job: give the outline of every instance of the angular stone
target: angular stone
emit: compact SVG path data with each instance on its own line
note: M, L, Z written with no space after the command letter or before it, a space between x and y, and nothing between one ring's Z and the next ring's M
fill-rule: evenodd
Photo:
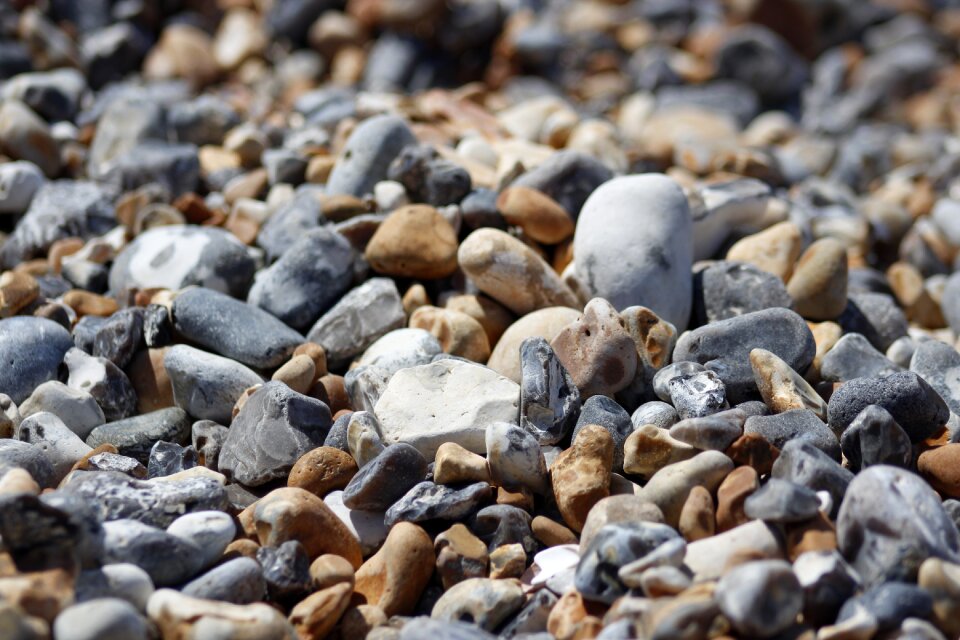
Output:
M830 513L835 513L854 475L850 471L840 466L837 461L808 441L801 439L795 439L787 442L781 449L780 455L773 465L771 477L790 481L818 492L825 491L829 493L834 503Z
M103 411L107 421L119 420L132 415L136 412L137 399L136 394L126 374L109 360L88 355L76 347L66 352L63 361L68 370L67 385L72 388L85 391L95 399Z
M446 520L459 520L476 510L478 506L489 499L491 494L490 486L484 482L477 482L458 489L425 481L417 484L411 489L386 512L384 522L388 527L400 522L420 522L437 519Z
M751 494L744 503L744 512L747 517L777 523L786 523L799 522L810 519L818 513L821 502L814 491L793 483L775 478L770 478L760 489Z
M844 431L840 439L841 448L851 470L857 472L865 467L880 464L909 467L913 451L909 437L886 410L876 405L870 405L863 409Z
M960 415L960 385L957 380L960 376L960 354L954 348L947 344L936 340L921 341L917 346L910 360L910 369L921 377L939 394L953 414Z
M841 382L861 377L876 378L884 377L903 370L903 368L889 360L886 356L875 349L862 335L855 333L848 333L839 339L833 347L823 356L820 366L820 373L823 380L833 382Z
M424 480L427 474L427 462L417 449L405 443L397 443L386 448L368 464L360 469L353 477L344 489L343 500L347 508L368 511L386 511L417 484Z
M761 560L743 564L728 571L717 585L716 597L719 607L726 617L739 632L754 637L772 637L794 624L797 615L803 607L803 591L789 564L779 560Z
M794 409L778 414L767 416L752 416L746 420L743 433L758 435L778 449L783 449L788 442L801 440L809 443L821 450L834 460L840 461L840 445L834 432L811 411L807 409Z
M703 417L713 414L728 408L725 386L717 374L712 371L700 371L693 373L675 376L670 379L668 385L671 401L676 410L680 420Z
M534 336L523 341L520 347L521 373L520 406L520 425L534 435L540 444L557 444L572 430L580 410L580 392L573 380L545 339Z
M174 400L177 406L196 418L210 420L226 424L230 423L234 406L246 389L264 382L262 377L247 367L234 360L180 344L169 348L164 355L163 364L172 385Z
M96 428L86 438L88 446L97 447L107 444L114 445L120 454L134 458L145 465L149 459L151 449L158 440L180 444L187 444L190 440L190 432L191 424L188 416L183 410L173 407L107 423Z
M596 425L586 425L573 441L572 446L561 453L550 467L551 482L558 509L567 525L575 531L581 531L592 507L600 500L609 495L614 451L614 441L609 431Z
M827 420L827 405L805 379L774 354L764 349L752 349L749 356L755 382L763 400L770 409L776 413L780 413L795 409L810 409L820 420Z

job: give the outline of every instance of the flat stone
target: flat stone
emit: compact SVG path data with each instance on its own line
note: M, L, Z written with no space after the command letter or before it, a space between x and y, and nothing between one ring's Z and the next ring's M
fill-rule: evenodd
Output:
M742 561L745 557L756 558L783 559L784 555L780 535L774 528L760 520L754 520L714 536L693 542L687 545L684 563L693 574L696 581L720 579L729 565Z
M48 381L57 379L59 366L65 354L74 345L70 335L62 326L50 320L33 317L14 317L0 321L0 362L6 363L0 370L0 391L8 396L17 404L24 402L38 386Z
M718 322L690 331L679 338L673 356L674 361L694 361L717 373L725 385L729 402L735 403L759 396L749 359L750 350L761 348L774 354L797 372L804 373L814 358L816 347L812 334L800 316L788 309L776 308L746 314Z
M119 453L134 458L146 466L152 448L158 440L184 445L190 443L191 422L184 410L177 408L167 408L104 424L92 430L85 441L92 447L110 444L116 447Z
M680 513L690 491L695 486L703 486L713 493L722 480L733 468L733 463L728 457L717 451L705 451L687 460L667 465L654 474L640 492L640 497L658 506L663 512L666 524L676 526L679 520Z
M329 194L348 194L359 197L372 193L374 185L379 181L386 178L390 164L407 145L416 144L416 139L404 121L400 117L389 115L381 115L369 118L358 125L350 135L327 181L326 188Z
M693 247L691 218L686 198L676 182L663 175L645 174L618 177L608 181L594 191L584 204L579 217L574 243L577 275L592 294L606 299L618 310L637 304L646 306L681 330L687 328L693 296L691 272Z
M268 382L255 392L243 406L232 424L220 453L218 467L222 473L247 486L257 486L275 479L285 478L296 461L309 450L322 445L332 423L329 408L323 402L295 392L280 382Z
M127 563L118 563L80 572L75 583L75 597L77 603L102 598L121 598L133 605L139 611L143 611L151 594L155 591L154 586L148 574L135 565Z
M204 629L217 629L228 635L249 633L265 640L277 640L293 637L295 632L292 626L278 610L264 603L240 605L191 597L171 589L160 589L152 595L147 605L147 614L151 621L157 625L162 635L202 634Z
M148 573L156 586L169 586L183 583L198 573L202 567L202 555L199 548L193 543L168 533L156 527L131 519L112 520L104 524L106 559L108 563L127 562L138 566Z
M801 440L811 444L839 462L841 450L837 437L832 430L809 409L792 409L782 413L766 416L752 416L746 420L743 433L759 435L776 448L781 449L790 441Z
M370 511L386 511L417 484L424 480L427 474L427 462L417 449L406 443L397 443L383 449L381 453L359 470L345 487L343 497L344 505L351 509Z
M491 421L517 422L519 410L519 385L480 365L457 360L439 360L432 363L400 370L393 376L375 408L375 412L383 428L384 441L388 443L406 442L417 448L428 459L433 458L438 447L445 442L454 442L477 454L485 452L485 428Z
M49 412L63 420L67 427L84 440L94 428L103 424L105 420L103 412L91 395L83 391L73 389L58 381L52 380L38 386L19 408L20 417L27 417L38 412Z
M236 361L181 344L169 348L164 355L163 364L172 386L174 403L193 417L228 424L233 418L232 413L234 406L245 390L264 381L260 375Z
M198 288L185 291L174 299L172 313L175 329L187 339L214 352L242 363L253 368L267 369L279 366L290 356L295 347L306 341L302 336L268 313L211 289Z
M149 229L140 234L121 251L111 266L109 284L111 291L118 292L133 288L163 288L176 290L195 285L235 296L244 296L253 279L256 265L246 248L233 234L214 227L172 225Z

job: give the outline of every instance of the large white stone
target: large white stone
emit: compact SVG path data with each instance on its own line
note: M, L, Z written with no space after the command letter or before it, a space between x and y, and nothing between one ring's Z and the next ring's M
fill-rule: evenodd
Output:
M593 296L605 298L619 310L636 305L646 306L682 331L687 327L692 301L692 269L693 243L692 222L687 200L679 184L661 173L616 177L604 183L589 196L580 213L574 240L576 274Z
M485 437L487 425L499 421L514 423L518 421L520 388L518 384L483 366L458 360L443 359L432 363L400 370L391 379L375 407L375 413L381 424L385 443L406 442L415 447L430 461L435 457L436 449L445 442L454 442L475 453L485 454Z

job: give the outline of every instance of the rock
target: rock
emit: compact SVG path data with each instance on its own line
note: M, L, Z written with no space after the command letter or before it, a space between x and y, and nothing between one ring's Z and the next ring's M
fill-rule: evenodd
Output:
M690 491L695 486L703 486L712 492L719 486L720 482L733 468L733 463L728 457L717 451L704 451L687 460L670 464L662 468L653 475L639 494L641 498L658 506L663 511L665 523L675 527L678 522L680 513Z
M582 529L579 542L580 549L585 550L600 529L608 524L615 523L647 522L658 523L663 523L663 515L659 508L635 495L611 495L596 502L590 510Z
M234 405L247 388L264 383L262 378L250 369L231 359L205 352L186 345L175 345L166 351L163 364L172 385L174 402L193 417L225 423L231 422Z
M274 372L270 380L282 382L295 391L299 393L307 394L317 378L317 367L315 362L308 354L299 354L294 356L282 366Z
M318 227L323 218L318 198L310 192L305 192L298 194L281 206L263 223L257 236L257 244L265 250L270 261L275 260L281 256L291 247L303 238L304 234Z
M377 229L367 246L364 254L374 271L390 276L429 279L447 277L457 268L457 238L454 229L436 209L427 205L406 205L390 213Z
M172 308L172 315L175 328L185 338L216 353L235 360L253 368L267 369L279 366L290 356L295 348L305 341L303 337L266 312L211 289L197 288L188 290L175 297Z
M81 458L90 452L91 448L85 444L83 440L72 431L55 414L44 412L39 412L23 419L16 431L15 436L18 440L32 444L42 451L53 466L54 477L58 480L62 479Z
M321 499L302 489L287 487L273 490L247 509L254 529L261 546L277 547L287 541L296 540L303 545L309 557L313 559L325 553L332 553L343 557L356 568L360 566L362 558L358 540L332 510Z
M422 593L431 578L436 558L430 536L419 526L405 522L401 522L392 527L381 549L357 570L355 592L364 598L368 604L376 604L387 616L408 615L413 612Z
M691 418L683 420L670 427L669 433L672 438L701 450L710 450L725 451L743 432L743 425L747 415L741 409L732 409L708 416Z
M960 536L936 495L920 478L907 471L883 465L876 465L863 470L851 482L841 505L837 522L837 536L841 552L863 579L865 585L872 586L884 581L914 581L923 558L934 557L956 563L960 557ZM874 526L873 522L883 522L883 527Z
M613 462L615 443L609 431L597 425L586 425L580 431L570 447L562 452L550 467L551 482L558 509L567 525L577 533L582 530L591 509L598 501L608 496L610 489L610 478Z
M726 255L726 260L751 264L762 270L777 276L784 282L788 282L802 250L802 239L801 230L793 222L780 222L758 233L753 234L739 240L731 246Z
M678 184L663 175L646 174L614 178L594 191L583 207L578 222L578 232L574 237L574 253L576 257L576 273L593 295L607 299L618 310L633 305L646 306L681 330L687 327L692 297L692 224L686 199ZM625 211L640 212L635 215L624 215ZM610 258L630 256L628 260Z
M295 392L280 382L267 382L252 395L237 415L229 431L219 456L219 470L239 483L256 487L272 480L286 477L296 461L310 449L321 446L332 424L329 408L322 402Z
M637 365L637 351L633 340L622 325L623 321L614 309L606 300L595 298L586 305L582 317L561 330L550 343L557 357L567 370L584 398L596 395L612 395L623 388L633 380Z
M461 269L480 290L518 315L523 315L547 307L558 306L579 307L577 297L550 266L528 246L504 232L491 228L482 228L471 233L461 244L456 255Z
M59 172L61 165L60 153L47 125L30 107L16 99L6 98L0 111L0 140L5 154L17 160L27 160L38 166L49 177L55 177Z
M546 244L556 244L572 236L575 226L572 218L556 201L538 190L520 186L511 186L501 192L497 198L497 208L509 224L518 226L523 229L524 233L536 241Z
M347 428L347 443L349 451L360 467L365 467L384 451L380 425L373 414L366 411L351 412Z
M160 589L152 595L146 607L149 619L158 626L161 635L173 637L219 633L230 635L249 633L263 640L283 640L294 637L294 629L279 611L264 603L237 605L223 602L194 598L170 589Z
M443 309L427 305L419 307L410 316L409 326L429 331L439 341L444 353L485 364L490 355L489 339L482 325L470 315L450 309Z
M773 353L764 349L752 349L749 356L755 382L762 398L768 407L776 413L781 413L797 409L809 409L821 420L827 420L828 414L827 405L806 380Z
M478 505L490 499L490 486L484 482L473 483L458 489L435 484L429 480L417 484L411 489L385 513L384 524L389 527L399 522L422 522L435 519L446 520L460 520L477 509Z
M266 585L260 564L252 558L238 557L220 564L184 585L180 592L187 596L209 600L217 600L239 605L262 601L266 595Z
M105 420L103 412L90 394L71 388L55 379L37 386L31 395L18 407L22 418L41 412L48 412L63 420L67 427L84 440L95 427L104 424Z
M118 563L80 572L75 583L75 598L77 603L103 598L121 598L133 605L137 611L144 611L149 597L154 591L154 586L148 574L135 565L127 563Z
M194 576L202 569L202 554L200 548L193 543L136 520L122 519L104 523L104 539L105 559L108 563L127 562L137 565L149 574L152 581L158 586L169 586L182 583Z
M290 613L289 620L294 626L299 637L309 639L327 637L350 604L352 588L350 584L340 583L313 593L294 606Z
M355 253L345 237L326 228L309 230L291 246L273 265L258 273L247 298L249 304L264 309L294 329L301 330L308 328L348 290L352 281Z
M549 158L534 169L524 174L512 183L511 187L526 187L542 192L553 199L576 219L589 195L595 191L599 186L613 178L613 173L604 164L590 155L574 150L563 150L552 154Z
M606 396L597 396L590 397L583 405L573 432L573 438L576 439L582 429L588 425L600 426L609 432L614 442L613 470L619 472L623 469L624 446L626 439L633 430L629 414L613 400Z
M108 360L88 355L77 348L71 348L64 354L63 361L68 370L67 385L72 388L89 393L101 408L107 421L121 420L136 413L137 400L136 394L129 380L122 370Z
M669 430L652 424L637 427L624 442L624 471L629 474L649 478L663 467L694 457L698 452L695 448L683 442L678 441L669 434Z
M832 459L839 461L841 452L840 445L834 432L811 411L807 409L794 409L778 414L767 416L752 416L745 421L744 433L758 435L778 449L783 449L790 441L804 441L822 451Z
M494 561L497 550L514 545L519 545L523 552L523 567L526 567L526 554L533 555L538 547L537 543L532 533L530 515L521 508L505 504L497 504L480 509L475 515L471 524L471 528L481 540L486 543L491 554L491 572L496 568ZM501 552L500 558L521 555L512 553L507 549Z
M759 489L759 473L748 465L735 468L720 484L717 490L716 523L716 530L721 533L731 530L750 521L745 512L745 501Z
M943 561L938 558L929 558L921 564L918 575L918 585L926 590L933 599L933 619L944 632L949 635L956 633L960 628L960 619L956 615L960 606L960 600L957 596L960 592L960 565Z
M119 253L110 270L110 290L118 293L126 289L164 288L174 290L196 285L234 296L244 296L251 283L256 266L246 249L231 233L212 227L202 227L173 225L148 229L139 235Z
M227 508L227 495L221 483L210 478L196 477L162 482L136 480L118 472L106 471L91 472L75 470L60 489L70 494L75 494L92 503L96 508L98 515L104 520L132 519L157 527L167 527L181 514L213 510L222 511Z
M447 622L467 620L487 631L492 631L522 607L524 600L523 592L518 581L509 579L499 580L484 578L471 578L453 586L442 595L435 604L431 613L432 619Z
M440 206L459 203L470 192L472 181L469 173L466 169L439 155L437 151L428 145L412 145L406 147L392 163L388 171L388 177L404 186L406 194L410 195L413 200L435 206Z
M109 360L122 369L126 368L130 363L136 351L143 347L143 311L138 307L118 311L110 316L98 329L94 341L94 347L92 355Z
M670 401L676 409L677 416L681 420L709 416L728 408L725 386L717 374L712 371L707 370L671 377L668 384Z
M40 169L31 162L23 161L11 161L3 164L0 168L0 214L22 214L27 210L34 196L44 183L45 179Z
M398 443L387 447L354 475L344 490L343 501L348 508L366 511L386 511L427 475L427 462L417 449L407 443Z
M438 447L445 442L454 442L477 454L485 451L485 427L492 421L516 422L518 418L519 388L515 383L480 365L456 360L439 360L432 363L400 370L393 376L375 408L375 413L383 428L384 441L388 443L405 442L414 446L428 459L433 458Z
M33 317L16 317L0 320L0 361L7 363L0 371L0 390L18 404L24 402L38 386L48 381L56 380L60 363L66 353L74 345L70 335L63 327L50 320Z
M549 343L565 327L579 318L580 312L570 307L550 307L527 314L512 324L503 334L495 346L488 361L488 366L503 375L519 383L521 379L521 369L520 348L524 340L535 337L544 339Z
M115 194L110 188L91 181L58 180L46 183L38 189L27 211L0 250L0 267L11 268L19 262L44 254L55 241L69 237L79 237L85 239L106 233L117 225L112 204Z
M771 477L790 481L818 492L825 491L830 494L833 502L831 513L835 512L853 476L849 470L845 469L834 459L810 442L803 439L793 439L784 444L779 456L773 465Z
M438 340L428 332L422 329L397 329L381 337L368 348L357 363L362 366L371 366L379 368L388 378L400 370L430 363L436 355L440 354L442 350Z
M857 472L866 467L879 464L909 467L912 456L912 448L909 436L883 407L876 405L869 405L863 409L844 431L840 439L841 449L852 471Z
M67 640L92 640L102 638L147 638L147 622L131 604L125 600L117 598L101 598L74 605L63 610L57 617L52 628L57 637Z
M261 566L267 589L267 599L272 602L287 603L299 600L313 590L313 581L309 571L310 561L302 544L295 540L289 540L276 547L260 547L256 553L256 559Z
M433 480L438 484L455 484L465 482L490 482L490 472L485 458L469 451L454 442L448 442L440 445L437 449L433 471Z
M885 352L895 340L907 334L908 323L905 316L891 296L880 293L850 293L846 309L837 320L845 333L860 333L881 352Z
M927 340L919 343L910 360L909 366L911 370L922 378L938 393L953 414L960 415L960 389L956 385L957 375L960 371L960 354L952 346L936 340Z
M949 409L937 392L914 372L899 372L883 378L857 378L844 383L831 397L829 404L829 423L835 433L842 433L862 410L871 405L877 405L886 410L903 429L913 442L918 442L936 433L949 419Z
M826 381L837 382L842 382L862 377L867 378L880 378L902 371L901 367L895 364L878 351L861 334L849 333L840 338L822 359L820 367L821 378Z
M645 522L620 522L606 525L598 531L583 553L577 566L575 581L576 588L585 598L610 604L628 590L618 575L619 570L633 562L646 558L659 551L662 546L680 539L676 531L664 524Z
M373 278L349 292L313 325L307 335L308 340L321 345L325 350L330 368L337 369L343 367L385 334L404 325L405 317L399 293L392 280L385 278Z
M377 182L386 178L389 165L407 145L416 144L416 139L403 120L395 116L382 115L369 118L356 127L351 134L327 181L327 192L331 194L348 194L360 197L372 192L374 186Z
M796 371L805 372L813 359L816 347L812 334L800 317L789 309L775 308L756 312L717 322L688 332L679 339L673 355L674 361L694 361L717 373L725 385L729 402L740 402L754 397L758 394L749 358L749 352L756 348L761 348L773 353Z
M187 444L190 440L190 421L186 413L178 408L169 408L106 423L92 430L86 439L88 446L97 447L107 444L113 445L120 454L134 458L145 465L149 460L151 450L156 442L163 441L168 443Z
M786 288L778 277L749 264L736 263L723 261L715 263L700 272L694 280L694 314L701 325L769 308L782 307L791 308L793 304Z
M878 631L889 631L897 628L908 618L929 619L933 612L933 601L929 593L919 586L893 582L874 587L844 603L837 617L837 624L853 619L864 611L869 613L876 619Z
M323 446L311 450L301 456L293 466L287 480L288 486L302 488L321 498L331 491L345 488L358 469L358 466L350 454L329 446Z
M231 516L219 511L201 511L183 515L178 518L167 527L167 533L192 543L198 548L202 568L213 566L220 559L228 545L233 539L236 532L236 527Z
M540 494L546 494L548 485L547 470L539 444L533 435L516 425L503 422L493 422L486 428L486 445L487 459L493 484L511 491L527 490Z
M13 432L10 437L0 439L0 474L6 475L15 469L24 469L39 487L49 487L56 484L52 465L42 450L30 444L12 439Z
M650 401L638 407L631 416L631 421L635 431L646 425L653 425L660 429L666 430L680 420L675 408L666 402L658 401Z
M810 320L818 321L835 319L842 314L847 304L847 252L845 246L838 240L829 237L818 240L809 246L800 258L788 283L787 289L797 313Z
M728 571L717 585L716 598L720 609L738 632L757 637L772 637L793 625L803 606L803 591L789 564L779 560L762 560L743 564Z
M957 473L957 463L960 458L960 444L950 443L945 445L927 450L920 454L917 460L917 470L928 482L932 487L945 497L952 498L960 497L960 477Z
M132 148L114 156L110 163L110 169L98 176L105 184L112 185L118 190L130 191L146 185L158 185L173 197L196 191L200 178L200 166L197 147L192 144L178 144L155 140L147 140L137 144Z
M782 523L802 522L811 518L817 514L820 508L820 501L814 491L793 483L775 478L770 478L761 488L747 497L744 503L744 514L751 519L759 519L767 522Z

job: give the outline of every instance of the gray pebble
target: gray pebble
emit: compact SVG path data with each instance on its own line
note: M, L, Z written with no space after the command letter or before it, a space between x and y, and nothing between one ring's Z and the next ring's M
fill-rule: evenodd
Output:
M91 395L83 391L73 389L55 379L38 386L29 397L19 407L20 416L25 417L41 412L49 412L61 419L69 429L84 440L94 428L105 423L105 418L102 410Z
M18 427L15 436L19 440L32 444L42 450L53 467L54 475L57 480L62 479L83 456L90 452L91 448L78 436L72 431L54 413L40 412L24 418Z
M551 155L546 161L516 179L511 185L527 187L540 191L555 200L569 213L576 218L588 197L602 184L614 177L612 171L601 162L588 154L572 150L561 150Z
M168 349L162 362L171 382L175 404L193 417L228 424L232 419L232 411L236 402L246 389L264 382L262 377L244 365L232 359L208 353L187 345L179 344Z
M202 569L203 555L200 549L193 543L168 533L161 529L136 520L123 519L104 522L105 542L105 555L108 563L132 563L146 571L155 585L159 587L176 585L187 581Z
M840 610L837 619L838 625L854 617L860 607L864 609L876 618L879 632L891 631L899 627L907 618L930 619L933 615L933 600L929 592L917 585L898 582L888 582L874 587L857 596L846 601Z
M349 370L344 376L344 384L351 406L359 411L372 412L377 402L384 391L390 378L390 373L381 367L372 365L360 365Z
M485 439L487 462L493 484L509 491L517 492L525 490L542 495L549 493L549 484L546 464L538 441L530 432L514 424L503 422L492 422L487 426Z
M90 432L86 440L87 444L94 447L109 443L117 447L119 453L136 459L144 465L148 463L151 449L158 440L180 444L187 444L190 440L190 419L182 409L171 407L104 424Z
M265 221L257 237L257 244L265 250L270 261L275 260L280 257L291 247L303 238L304 234L318 227L324 219L321 212L320 202L315 195L307 191L298 191L293 198L282 205Z
M51 487L56 484L54 469L49 460L41 449L31 444L10 438L0 438L0 478L13 468L20 468L26 470L37 483L43 488Z
M907 467L911 464L913 450L909 437L884 407L876 405L869 405L860 412L843 433L840 440L841 448L851 470L856 472L865 467L880 464Z
M831 382L842 382L861 377L884 377L903 370L901 366L894 363L870 344L865 337L856 333L849 333L841 337L837 342L824 356L821 363L821 376L823 380Z
M724 451L738 438L742 435L746 414L737 408L706 416L689 418L680 421L669 428L669 435L673 438L701 450L711 450Z
M343 498L344 505L351 509L367 511L386 511L405 495L411 489L425 478L427 473L427 462L417 449L405 443L398 443L387 447L368 464L362 467L353 477L344 489Z
M908 324L905 316L892 297L881 293L850 293L847 307L837 320L845 333L860 333L881 352L885 352L895 340L907 334Z
M709 370L673 377L668 384L670 399L681 420L706 416L713 414L728 408L725 386L720 378L715 372Z
M124 369L130 362L135 354L143 345L143 309L139 307L133 307L118 311L112 315L98 328L94 341L94 347L92 355L104 358L114 363L117 367Z
M390 164L406 146L416 143L416 139L405 122L397 116L381 115L369 118L358 125L350 135L326 183L327 192L332 195L345 194L361 197L373 191L373 187L377 182L386 178Z
M713 264L698 273L694 281L694 316L696 324L706 324L769 308L779 307L792 308L792 300L782 280L775 275L761 270L755 266L743 263L722 261Z
M926 340L918 343L910 361L909 366L911 370L925 380L940 396L953 414L960 415L960 354L952 346L938 340Z
M198 455L198 463L202 466L212 469L218 468L218 462L220 451L228 433L228 428L210 420L200 420L193 423L191 430L191 438L192 444Z
M833 623L842 605L857 589L859 582L858 576L836 550L806 551L797 557L793 564L793 569L804 591L804 619L817 626Z
M98 598L70 606L62 610L53 622L53 633L58 640L147 640L150 636L147 620L126 600L118 598Z
M532 556L539 548L539 544L533 535L531 526L532 520L531 515L518 507L510 505L495 504L481 509L477 512L470 523L470 530L479 538L486 543L490 552L504 545L513 544L520 544L528 556Z
M679 417L675 408L666 402L658 401L651 401L642 405L635 410L631 417L631 421L635 430L647 424L653 424L659 428L663 429L667 429L679 421Z
M854 476L850 471L840 466L838 462L808 441L801 439L795 439L787 442L781 449L781 453L773 465L771 477L792 482L817 492L822 491L828 492L833 500L834 507L831 511L835 511Z
M188 192L195 192L200 182L200 166L197 147L192 144L179 144L153 140L149 140L138 144L134 147L115 156L111 160L109 168L98 177L106 184L113 185L119 190L126 192L147 185L159 184L172 199Z
M474 483L458 489L425 481L414 486L387 511L384 520L385 525L390 526L402 521L419 522L437 519L442 520L460 520L476 510L478 506L489 499L491 495L491 487L485 482Z
M240 557L228 561L215 567L184 585L180 592L192 597L229 602L235 604L245 604L262 601L266 595L266 584L260 564L252 558Z
M580 414L572 434L572 439L575 440L581 429L588 425L597 425L602 427L612 435L614 445L613 471L622 471L623 464L624 446L626 439L633 431L633 426L629 414L614 400L604 395L596 395L587 399L582 405Z
M39 168L33 163L26 161L12 161L0 165L0 214L22 214L27 210L34 196L46 180Z
M812 490L794 483L776 478L770 478L755 492L748 497L744 504L744 513L751 519L757 519L775 523L790 523L806 521L813 517L819 512L820 501L816 493Z
M520 390L520 425L534 435L541 445L553 445L563 440L572 430L580 413L581 401L579 390L547 341L540 337L533 337L522 341L520 349L521 379Z
M108 360L90 355L76 348L72 348L62 357L68 371L67 383L69 387L89 393L96 401L101 408L107 421L120 420L136 414L137 404L136 393L129 379L121 369Z
M102 598L114 597L124 599L134 606L138 611L145 611L147 602L154 591L154 585L148 574L138 566L127 563L118 563L80 572L75 583L75 599L77 603Z
M738 632L751 637L766 638L775 636L793 625L803 606L803 591L789 564L780 560L760 560L739 565L728 571L717 584L715 598L722 612Z
M809 409L794 409L781 413L747 418L743 433L759 435L780 450L790 441L799 440L807 442L821 450L832 459L839 461L841 453L840 445L834 432Z
M0 321L0 390L18 404L26 400L37 387L45 382L57 379L59 366L65 354L74 345L70 335L62 326L50 320L35 317L19 316Z

